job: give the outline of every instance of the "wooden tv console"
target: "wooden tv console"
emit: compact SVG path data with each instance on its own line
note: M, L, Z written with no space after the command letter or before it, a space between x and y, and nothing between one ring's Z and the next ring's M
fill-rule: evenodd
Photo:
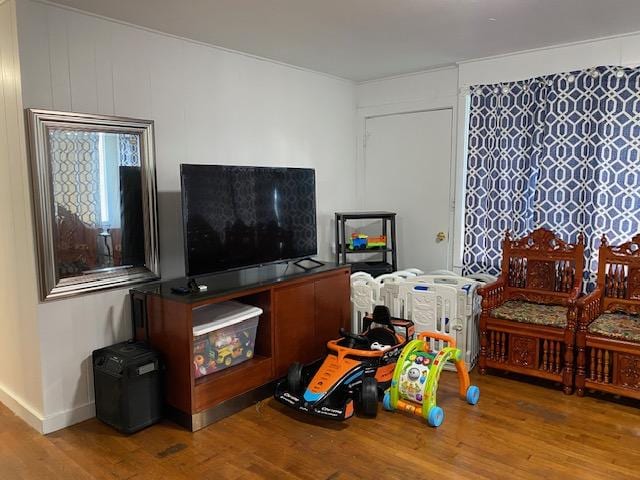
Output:
M284 265L280 264L220 274L197 280L209 289L199 294L179 295L172 293L171 288L186 285L186 279L139 286L130 291L135 336L137 340L146 340L161 353L166 364L165 387L165 401L168 417L195 431L272 394L275 381L285 375L290 364L295 361L310 363L324 356L326 342L337 336L340 327L350 328L350 266L326 264L309 272L292 264ZM192 308L228 300L235 300L262 308L264 313L260 316L253 358L243 363L200 378L194 378L193 357Z

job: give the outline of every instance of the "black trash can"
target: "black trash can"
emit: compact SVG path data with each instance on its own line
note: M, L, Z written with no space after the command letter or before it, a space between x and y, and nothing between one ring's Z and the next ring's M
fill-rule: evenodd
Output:
M161 364L159 355L146 344L139 342L127 341L96 350L92 354L93 364L96 414L97 418L121 432L129 434L140 430L160 420L162 413L162 387Z

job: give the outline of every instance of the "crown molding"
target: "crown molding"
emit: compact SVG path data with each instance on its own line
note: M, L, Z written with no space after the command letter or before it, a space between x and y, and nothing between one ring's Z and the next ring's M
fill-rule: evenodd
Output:
M180 36L124 21L101 15L65 5L60 4L49 0L29 0L31 1L60 9L69 11L91 17L144 31L150 33L187 42L192 44L246 57L255 60L265 62L292 69L321 76L353 85L357 84L354 80L300 66L295 65L269 58L216 45ZM1 2L8 0L0 0Z

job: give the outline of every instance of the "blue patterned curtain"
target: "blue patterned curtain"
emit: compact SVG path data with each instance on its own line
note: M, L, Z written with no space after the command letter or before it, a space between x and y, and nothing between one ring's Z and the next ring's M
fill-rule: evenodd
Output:
M500 269L501 243L505 230L510 229L517 238L538 227L549 228L566 240L575 241L579 231L585 232L587 244L587 268L594 272L600 236L605 233L612 243L622 243L640 231L640 69L626 69L618 67L599 67L593 69L541 77L523 81L473 87L471 93L466 186L464 252L464 268L467 273L486 272L497 275Z

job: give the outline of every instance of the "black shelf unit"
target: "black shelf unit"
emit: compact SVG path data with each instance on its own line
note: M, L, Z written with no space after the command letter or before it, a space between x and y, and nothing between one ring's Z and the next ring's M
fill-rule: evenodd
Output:
M384 211L371 211L367 212L335 212L335 221L336 264L351 264L352 272L363 271L375 276L386 273L390 273L397 270L396 225L396 213ZM387 236L387 248L355 250L349 250L346 234L346 225L349 220L381 220L381 234ZM352 261L347 259L351 254L356 258L360 254L377 254L381 256L381 260L371 261Z

